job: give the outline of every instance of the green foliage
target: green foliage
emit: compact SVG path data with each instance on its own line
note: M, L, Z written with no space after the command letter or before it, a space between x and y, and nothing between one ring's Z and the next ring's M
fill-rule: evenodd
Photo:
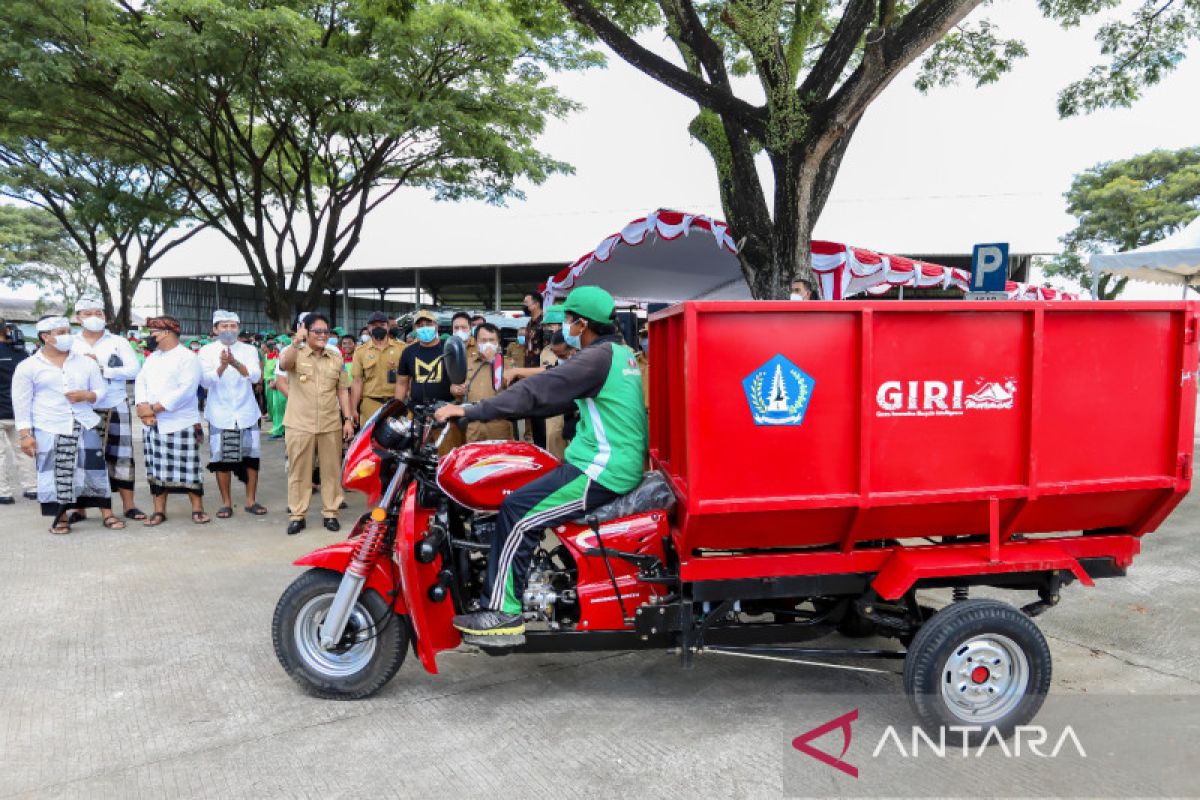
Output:
M570 169L534 147L548 118L562 116L575 107L546 82L546 70L584 67L599 61L572 27L535 0L161 0L130 4L101 0L9 0L0 7L0 124L31 136L66 135L102 143L168 175L186 191L200 219L218 230L240 251L277 318L284 319L306 272L314 276L308 295L317 296L358 244L366 214L402 185L422 187L441 200L475 198L498 204L521 195L521 186Z
M1184 59L1188 45L1200 37L1200 0L1146 0L1129 17L1110 20L1102 24L1096 36L1106 63L1093 66L1085 77L1066 87L1059 95L1058 112L1064 117L1108 107L1128 107L1139 98L1144 88L1157 84ZM1118 5L1117 0L1038 0L1043 13L1069 27L1078 26L1084 17Z
M1010 71L1015 61L1028 55L1027 47L1019 40L1002 38L993 24L984 18L973 24L960 24L932 47L923 62L915 84L917 89L925 93L935 86L946 87L966 76L972 79L977 87L996 82L1005 73Z
M79 299L97 296L90 269L82 252L52 214L37 208L0 205L0 282L14 288L29 285L48 291L48 298L60 303L72 314Z
M1045 267L1048 275L1059 275L1077 281L1086 290L1090 288L1091 274L1087 266L1087 255L1107 250L1124 251L1135 249L1162 239L1200 216L1200 146L1173 151L1157 150L1128 159L1098 164L1076 176L1066 195L1068 211L1077 219L1077 226L1062 239L1065 251ZM1111 299L1119 295L1127 279L1102 276L1100 299Z

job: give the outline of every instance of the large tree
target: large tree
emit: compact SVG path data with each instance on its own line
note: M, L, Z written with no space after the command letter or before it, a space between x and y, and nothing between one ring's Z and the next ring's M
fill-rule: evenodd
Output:
M916 84L923 89L968 75L980 84L997 80L1026 49L1022 43L1004 38L988 20L966 21L983 0L644 0L559 0L573 18L644 74L696 102L699 110L689 130L708 150L716 166L724 214L739 245L742 269L755 298L786 298L796 278L816 289L808 244L853 133L867 108L902 70L923 57ZM1107 24L1100 33L1103 50L1112 60L1062 92L1059 109L1064 114L1133 102L1141 86L1156 82L1181 58L1185 44L1199 33L1200 0L1161 0L1145 3L1132 20ZM1038 0L1043 12L1068 26L1078 24L1085 15L1117 5L1117 0ZM634 36L646 28L664 28L680 59L668 59L642 45ZM757 174L755 159L764 153L772 175L770 195ZM754 75L760 92L739 94L735 76Z
M70 316L79 300L98 296L91 268L79 247L51 213L39 208L0 205L0 284L15 288L28 285L36 286L44 292L39 305L44 308L50 303L61 305Z
M60 226L88 267L95 289L104 304L106 315L117 331L130 328L134 293L150 268L170 251L186 242L203 227L187 221L191 203L185 190L161 168L143 166L130 156L117 157L84 151L63 139L48 140L19 135L6 136L0 130L0 193L47 211ZM109 281L116 283L116 297Z
M1044 267L1048 275L1059 275L1077 281L1086 292L1092 289L1092 276L1087 264L1088 255L1106 250L1127 251L1158 241L1186 225L1200 215L1200 146L1174 150L1157 150L1127 159L1099 164L1075 176L1066 197L1068 210L1077 220L1077 226L1063 238L1064 252ZM1097 299L1115 299L1127 285L1128 278L1102 273L1097 282Z
M313 308L358 245L367 215L401 186L425 187L438 199L479 198L496 203L520 194L520 181L538 182L568 167L540 153L533 144L548 117L565 113L573 106L545 83L544 67L574 67L594 60L566 26L545 17L543 7L520 0L174 0L7 0L0 11L1 101L20 109L36 108L35 129L89 138L134 154L144 163L172 177L189 195L199 219L221 233L234 246L263 294L268 314L285 325L296 308ZM399 241L408 233L404 220L392 225Z

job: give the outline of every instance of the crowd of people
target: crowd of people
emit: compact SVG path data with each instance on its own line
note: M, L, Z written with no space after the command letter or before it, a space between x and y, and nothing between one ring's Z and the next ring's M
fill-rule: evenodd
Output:
M0 319L0 504L14 504L13 473L25 499L38 500L54 534L66 534L94 508L106 528L121 529L133 520L152 527L167 521L169 495L186 494L193 524L211 522L205 508L202 451L207 443L207 470L213 473L221 503L214 516L222 520L234 516L233 477L244 485L242 512L260 517L270 512L257 500L264 424L269 438L286 440L288 535L303 531L314 490L319 490L323 526L338 531L338 511L346 507L340 485L340 467L345 445L363 423L392 398L414 403L476 404L495 397L517 381L554 369L580 346L564 335L562 307L543 308L541 294L529 293L523 299L528 322L504 350L499 329L480 315L455 313L448 335L439 333L437 317L429 310L418 310L407 332L384 312L374 312L356 336L332 325L323 313L301 314L292 333L245 332L236 313L220 310L213 312L211 336L183 339L179 321L167 315L148 319L143 336L128 338L109 330L102 305L84 301L77 306L74 323L62 316L45 316L36 324L37 349L30 355ZM550 417L534 416L514 423L508 419L461 419L442 440L443 453L465 442L526 438L562 459L574 431L577 411ZM460 338L469 354L466 381L452 385L442 360L447 337ZM153 502L148 514L135 504L134 414L141 421L144 480ZM113 495L121 497L121 517L113 511Z

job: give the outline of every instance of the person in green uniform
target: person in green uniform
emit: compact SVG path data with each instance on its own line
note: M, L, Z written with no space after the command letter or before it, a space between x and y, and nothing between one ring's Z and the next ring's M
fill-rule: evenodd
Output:
M267 387L266 397L268 413L271 420L271 430L270 437L275 438L281 438L284 434L283 418L286 410L287 398L285 394L277 388L279 348L285 347L291 343L290 337L280 335L275 341L276 347L268 351L264 369L264 381Z
M623 343L615 325L613 296L599 287L587 286L574 289L564 305L564 338L578 353L546 371L522 380L494 397L469 406L445 405L435 413L439 422L462 416L470 422L562 413L574 401L581 418L561 466L509 495L501 505L488 553L488 570L479 611L453 617L453 626L464 633L464 640L502 646L519 644L524 630L521 598L525 588L531 557L544 529L582 515L633 490L641 482L648 443L648 426L642 391L642 376L632 350Z

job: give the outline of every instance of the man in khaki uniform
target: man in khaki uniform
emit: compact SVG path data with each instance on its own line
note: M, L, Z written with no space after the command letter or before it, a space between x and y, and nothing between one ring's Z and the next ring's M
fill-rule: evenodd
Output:
M394 396L397 370L403 346L390 337L388 330L390 320L383 312L375 312L370 316L367 326L370 340L356 349L351 366L350 404L352 408L358 415L355 419L356 424L361 424Z
M524 366L526 358L527 327L523 326L517 331L517 340L509 344L505 352L505 358L515 366L520 367Z
M305 518L312 495L312 469L315 451L321 474L320 488L324 526L329 531L339 531L338 510L343 498L340 479L343 442L354 434L349 392L349 379L344 370L340 353L326 346L331 334L329 321L322 313L312 313L298 326L293 344L283 349L278 366L288 374L288 402L284 418L288 472L289 536L306 528Z
M475 337L478 345L477 352L468 358L467 384L464 402L474 403L493 397L503 389L503 372L513 367L512 363L499 356L499 331L494 325L485 322L478 327ZM466 431L466 442L514 439L512 422L501 419L487 422L475 421L468 423Z

